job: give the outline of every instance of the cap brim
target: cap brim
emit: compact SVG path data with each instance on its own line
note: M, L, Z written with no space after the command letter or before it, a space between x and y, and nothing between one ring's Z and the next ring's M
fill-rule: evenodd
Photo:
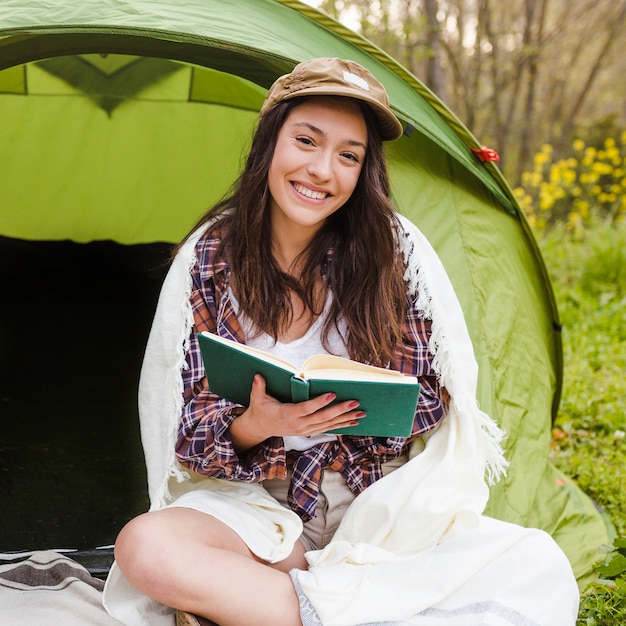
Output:
M282 96L276 103L271 103L269 107L264 107L262 111L267 108L270 108L279 101L288 100L298 97L315 95L324 96L337 96L350 97L362 101L371 106L378 122L382 140L387 141L398 139L403 135L403 128L401 123L397 117L389 110L383 107L376 99L368 97L367 92L354 90L349 92L344 88L325 86L316 86L314 87L306 87Z

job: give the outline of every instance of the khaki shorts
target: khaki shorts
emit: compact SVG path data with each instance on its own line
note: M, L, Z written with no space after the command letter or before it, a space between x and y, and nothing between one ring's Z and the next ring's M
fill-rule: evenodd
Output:
M346 510L356 497L349 488L346 481L340 473L327 469L322 471L320 481L319 496L315 517L304 524L304 528L300 540L307 551L323 549L332 539ZM288 508L287 496L291 477L290 471L286 479L273 479L264 481L263 485L270 495ZM384 464L383 469L383 475L386 475L399 467L409 459L406 455Z

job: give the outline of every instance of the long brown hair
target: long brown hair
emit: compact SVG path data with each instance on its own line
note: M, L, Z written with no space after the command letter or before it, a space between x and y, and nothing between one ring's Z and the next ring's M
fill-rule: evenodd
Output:
M331 308L322 330L322 341L326 346L329 330L343 317L347 326L346 346L352 359L383 366L388 363L401 339L406 300L403 260L396 247L396 234L399 224L389 196L390 190L383 146L374 117L368 106L360 103L368 131L368 147L359 180L351 197L341 208L330 216L300 256L302 271L297 278L280 270L271 251L270 197L267 178L279 131L292 110L307 98L295 98L278 104L260 119L244 169L228 196L203 215L192 231L221 214L222 251L230 265L240 309L253 323L258 332L265 332L276 339L293 319L290 290L299 296L307 309L315 316L321 313L315 297L316 278L323 273L326 287L333 295ZM332 262L325 263L332 248Z

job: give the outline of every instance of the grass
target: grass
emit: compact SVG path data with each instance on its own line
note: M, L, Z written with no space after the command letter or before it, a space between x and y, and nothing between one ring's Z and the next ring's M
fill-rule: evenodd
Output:
M559 224L537 235L553 284L563 326L564 362L564 390L559 413L554 427L551 453L554 463L577 482L586 493L607 512L621 538L626 537L626 470L624 466L624 450L626 436L626 226L599 222L575 235ZM609 626L626 624L626 542L618 540L615 549L607 558L611 566L598 571L598 581L583 592L577 626Z

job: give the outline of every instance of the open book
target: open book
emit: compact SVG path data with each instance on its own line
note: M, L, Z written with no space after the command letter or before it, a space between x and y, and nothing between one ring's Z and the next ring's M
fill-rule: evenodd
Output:
M337 356L327 355L316 355L307 359L300 369L287 361L261 350L206 332L200 332L198 338L210 392L247 407L254 375L258 373L264 377L267 387L267 393L282 402L299 402L331 392L335 393L338 398L334 401L356 400L360 403L359 410L365 411L366 416L360 419L358 425L329 431L333 433L386 437L408 437L411 433L421 385L415 377L404 375L397 371L371 366Z

